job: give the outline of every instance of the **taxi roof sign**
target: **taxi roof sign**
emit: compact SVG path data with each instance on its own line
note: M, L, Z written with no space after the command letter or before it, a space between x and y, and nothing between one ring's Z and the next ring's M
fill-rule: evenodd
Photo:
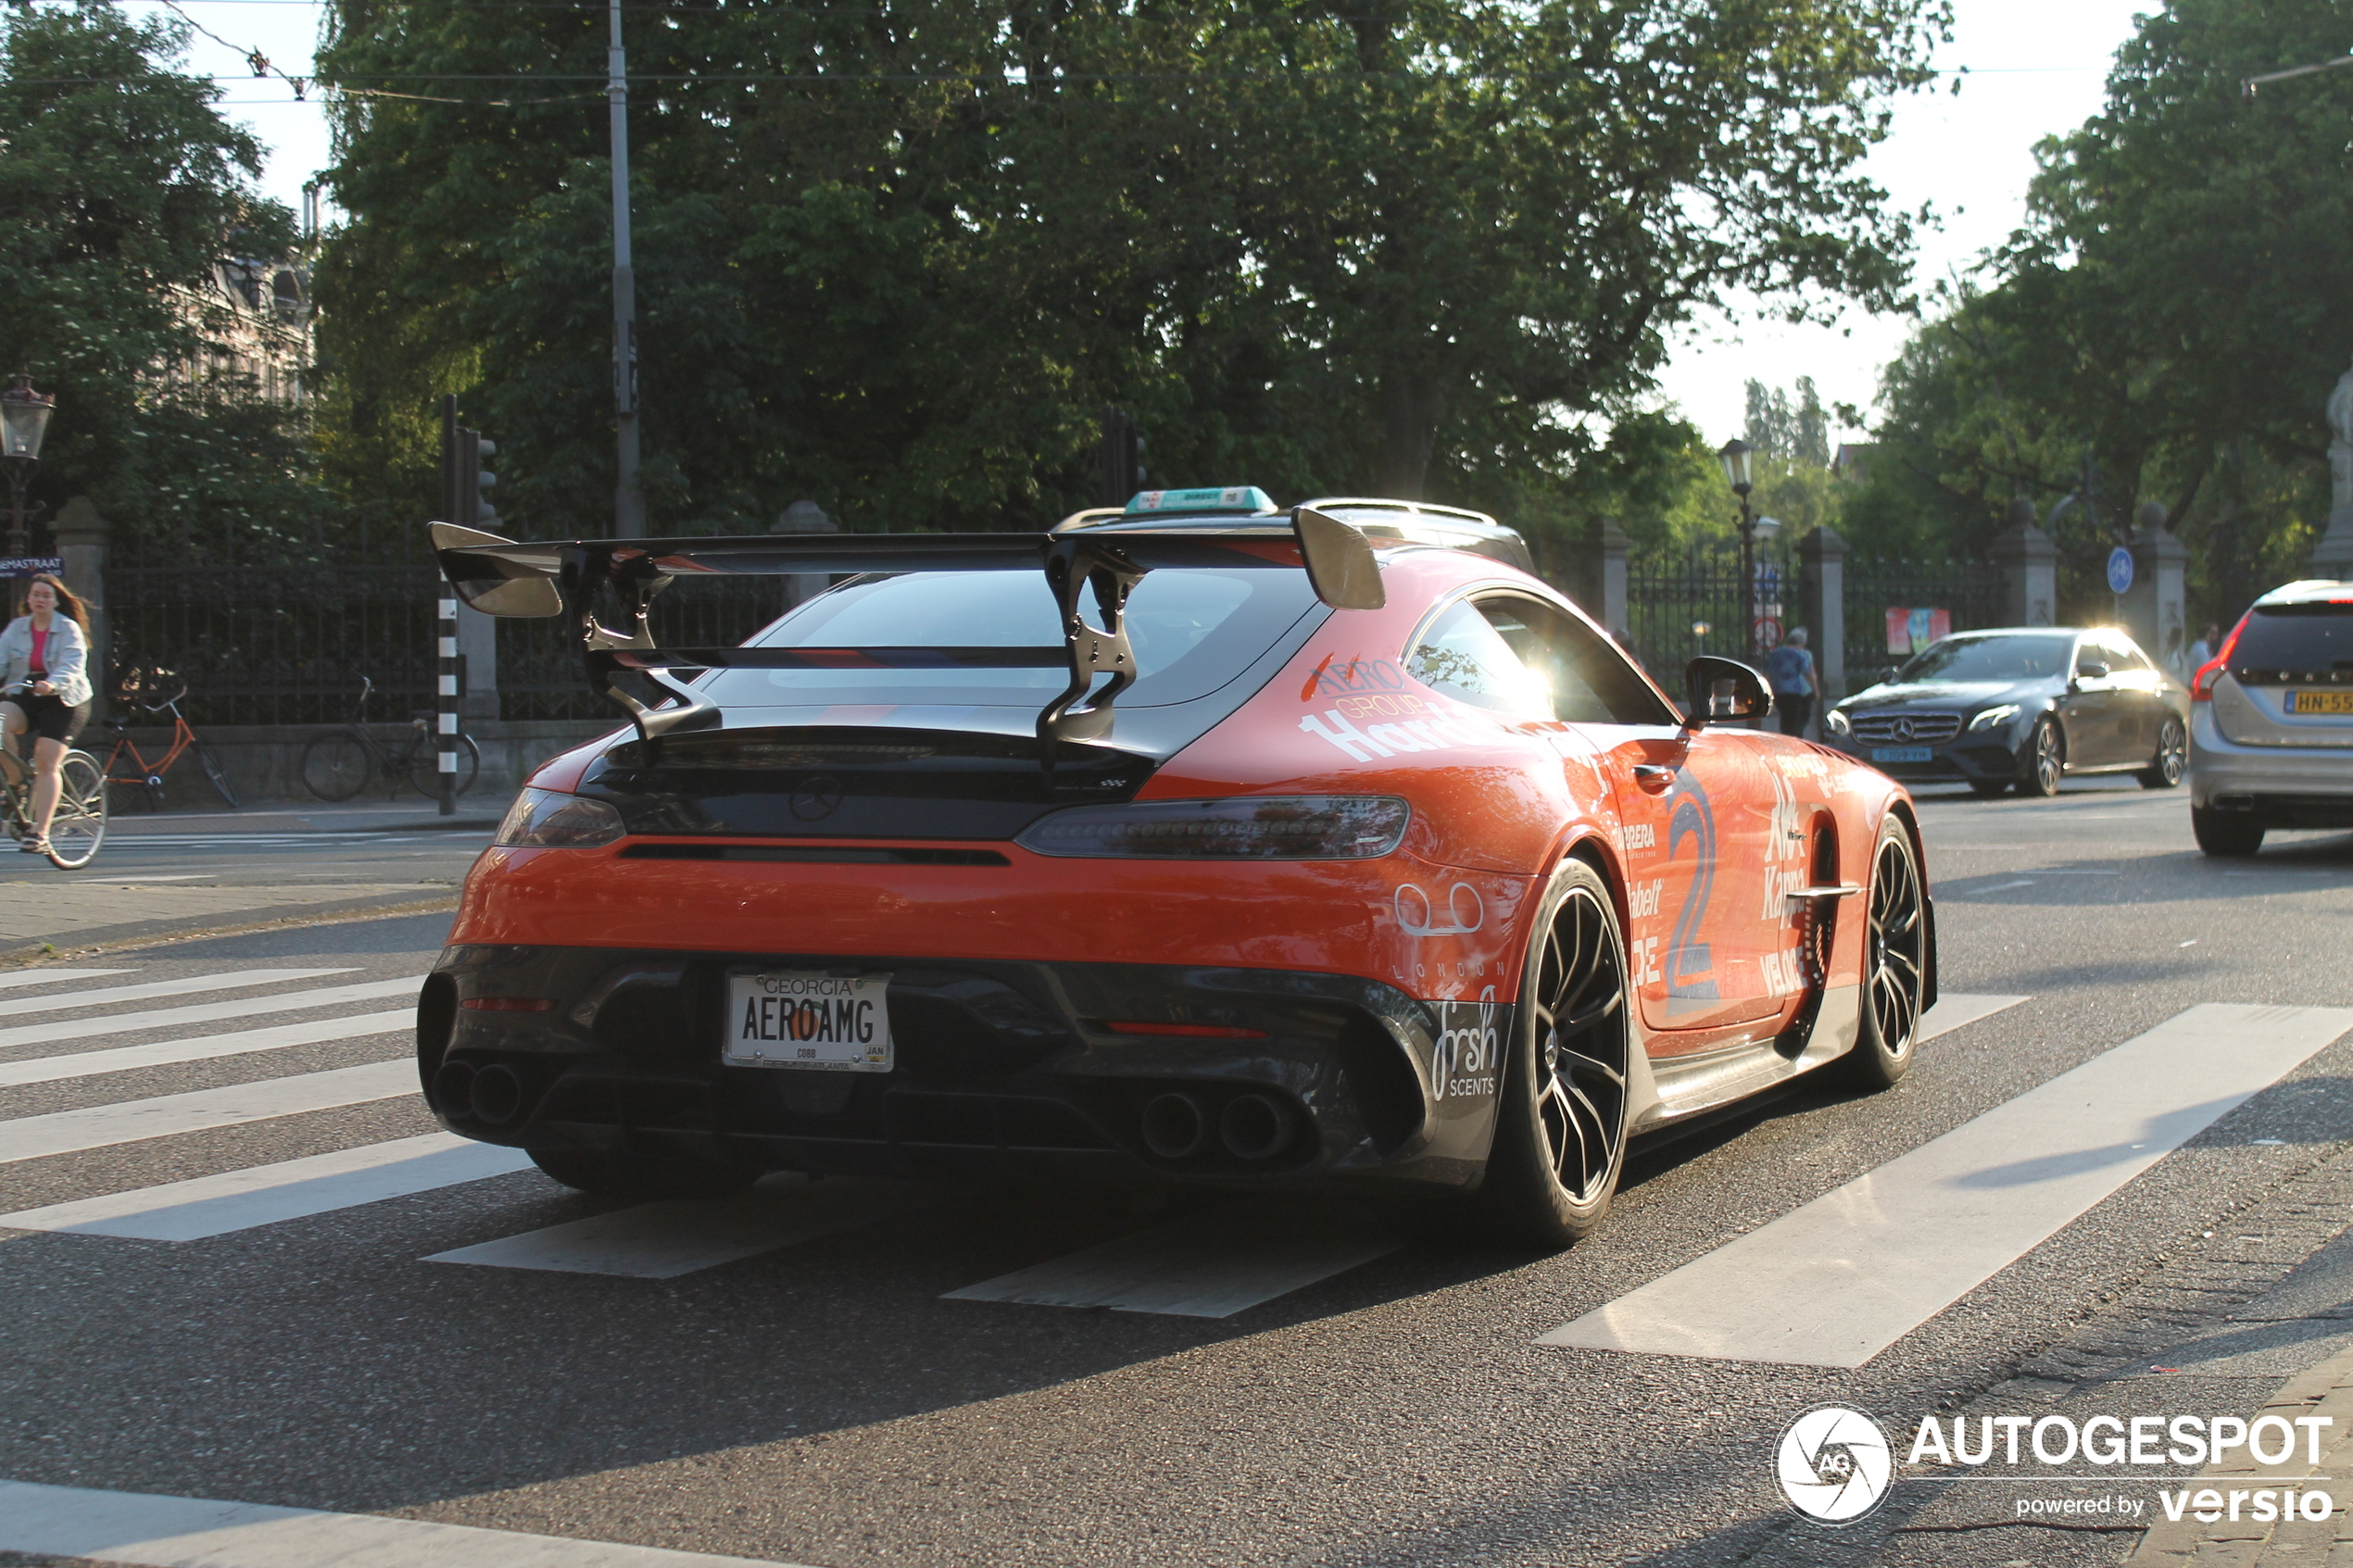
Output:
M1126 514L1227 512L1272 513L1279 510L1271 497L1257 486L1140 491L1126 504Z

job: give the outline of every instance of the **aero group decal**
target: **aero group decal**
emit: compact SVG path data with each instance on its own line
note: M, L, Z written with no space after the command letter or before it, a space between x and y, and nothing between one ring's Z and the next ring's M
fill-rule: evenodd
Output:
M1696 859L1675 921L1667 959L1667 1010L1670 1016L1718 1000L1719 992L1713 979L1693 977L1712 974L1712 947L1702 938L1717 859L1717 830L1708 796L1691 771L1679 769L1676 778L1676 798L1668 822L1667 855L1670 869L1686 840L1694 842Z
M1355 657L1343 660L1332 653L1316 665L1300 692L1302 702L1328 702L1323 712L1302 716L1301 731L1317 735L1357 762L1477 743L1478 733L1428 698L1406 690L1407 679L1392 661Z

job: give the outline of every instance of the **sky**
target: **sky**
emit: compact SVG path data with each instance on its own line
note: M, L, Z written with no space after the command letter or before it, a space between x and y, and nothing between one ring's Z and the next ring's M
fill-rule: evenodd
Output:
M2155 9L2163 0L1956 0L1954 38L1938 51L1936 64L1949 72L1968 68L1957 94L1948 92L1951 75L1934 92L1899 101L1891 135L1866 167L1894 205L1909 212L1932 204L1943 227L1921 233L1916 276L1921 284L1965 270L2020 222L2036 141L2081 123L2101 107L2106 73L2116 48L2133 33L2135 13ZM1908 320L1849 309L1832 325L1797 327L1743 313L1702 320L1681 335L1661 379L1661 396L1692 420L1712 445L1743 433L1747 379L1784 387L1811 375L1826 407L1848 402L1869 413L1881 367L1895 357L1908 332ZM235 47L197 37L191 45L191 69L225 75L248 71L244 56L256 48L289 75L308 74L321 12L316 0L179 0L182 13ZM330 160L328 136L316 94L298 104L284 82L245 77L225 82L224 112L244 122L271 149L263 187L298 211L301 185ZM1834 440L1867 440L1867 431L1840 429ZM160 10L155 0L132 0L134 13Z

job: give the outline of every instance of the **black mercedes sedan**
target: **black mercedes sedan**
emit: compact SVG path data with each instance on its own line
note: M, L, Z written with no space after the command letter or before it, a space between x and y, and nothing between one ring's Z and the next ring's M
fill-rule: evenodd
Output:
M2175 788L2185 776L2188 691L2150 659L2128 634L2112 628L2015 628L1965 633L1939 640L1914 656L1891 679L1839 702L1823 716L1823 740L1907 784L1964 783L1989 798L2014 786L2022 795L2053 796L2065 776L2130 771L2147 788Z

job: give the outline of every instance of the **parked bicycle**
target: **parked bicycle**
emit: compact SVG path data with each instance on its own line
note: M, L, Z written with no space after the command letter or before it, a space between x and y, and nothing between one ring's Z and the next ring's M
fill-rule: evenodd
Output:
M232 811L240 809L241 801L216 753L199 741L177 705L188 696L187 684L169 670L134 668L127 671L117 688L120 708L134 708L157 719L168 714L173 723L170 746L159 758L150 762L128 736L129 718L120 710L106 721L118 736L103 771L106 784L142 789L150 809L162 809L165 777L181 758L193 752L198 767L215 793Z
M428 797L438 797L441 786L433 711L414 711L405 736L396 747L389 747L368 733L366 712L373 690L372 680L365 676L349 726L328 730L308 739L301 753L300 772L304 785L321 799L331 802L349 801L367 786L371 774L381 776L391 795L405 782ZM461 731L458 736L455 790L460 796L473 785L480 771L480 751L473 738Z
M108 818L107 781L94 756L75 748L67 752L60 762L60 796L50 823L48 858L58 869L70 870L88 865L103 843ZM31 771L13 754L0 749L0 816L11 839L20 841L31 836Z

